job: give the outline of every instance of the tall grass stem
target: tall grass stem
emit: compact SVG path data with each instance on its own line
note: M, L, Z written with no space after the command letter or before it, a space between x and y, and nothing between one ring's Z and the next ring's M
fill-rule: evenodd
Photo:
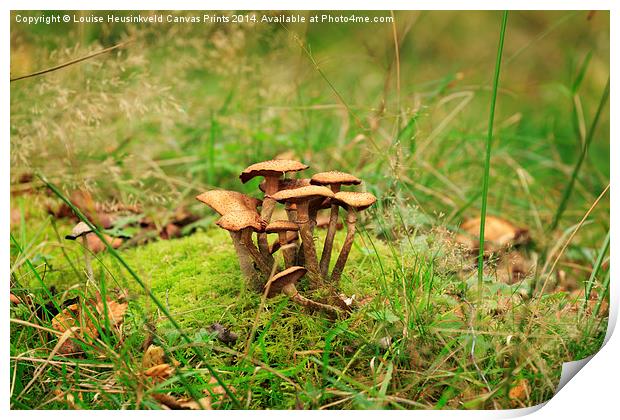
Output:
M484 262L484 239L486 216L488 191L489 187L490 167L493 133L493 127L499 79L505 34L508 15L508 11L503 11L498 47L495 67L488 128L486 144L486 153L484 171L482 194L479 241L478 270L478 291L479 299L482 295L483 272Z

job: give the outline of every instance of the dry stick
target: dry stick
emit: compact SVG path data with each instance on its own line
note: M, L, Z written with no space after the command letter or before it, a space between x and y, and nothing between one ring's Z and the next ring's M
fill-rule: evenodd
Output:
M80 329L79 327L71 327L64 332L60 337L57 343L53 349L50 353L46 361L36 369L31 379L26 386L25 386L17 397L17 399L21 398L30 388L38 378L43 372L44 368L46 368L64 343L73 336L76 331Z
M24 75L14 78L10 79L10 82L21 80L37 76L52 72L89 59L112 51L123 47L134 41L132 39L127 41L123 42L101 50L97 51L86 56L75 59L50 68L45 69L32 73Z
M559 260L577 232L600 201L610 188L610 184L605 188L591 206L580 221L566 241L560 250L555 259L540 290L539 296L538 297L537 304L539 303L548 282L552 275Z

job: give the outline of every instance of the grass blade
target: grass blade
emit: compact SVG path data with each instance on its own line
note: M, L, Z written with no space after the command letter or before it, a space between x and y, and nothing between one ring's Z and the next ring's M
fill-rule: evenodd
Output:
M479 244L478 267L478 292L480 298L482 295L483 268L484 260L484 240L487 200L489 185L491 151L493 135L493 127L498 87L504 41L505 34L508 15L508 11L503 11L500 33L500 37L498 45L493 84L486 146L486 152L484 173L483 182L481 210L480 223Z
M594 135L602 111L609 97L610 89L610 79L608 79L591 126L587 134L586 140L578 160L574 168L568 184L564 191L555 215L553 220L549 228L552 232L557 226L566 208L577 178Z
M155 297L151 291L134 271L110 244L96 226L68 199L64 195L57 187L49 182L45 177L38 175L42 182L72 210L78 218L89 226L93 232L105 245L108 251L134 279L158 308L168 319L186 343L191 344L193 340L184 332L165 306ZM201 350L195 350L209 372L231 399L236 408L242 407L235 395L231 392L229 388L206 360ZM199 402L200 395L191 395ZM191 393L191 388L184 383ZM179 377L183 382L183 377Z

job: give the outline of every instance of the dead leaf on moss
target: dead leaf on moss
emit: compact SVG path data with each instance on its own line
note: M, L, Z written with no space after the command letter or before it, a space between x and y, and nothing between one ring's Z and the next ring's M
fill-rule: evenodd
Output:
M484 237L485 241L485 252L494 252L515 245L527 243L530 238L528 229L516 226L511 222L505 219L494 216L486 216ZM475 252L479 249L480 217L476 217L464 220L460 227L461 232L454 237L456 241L470 251Z

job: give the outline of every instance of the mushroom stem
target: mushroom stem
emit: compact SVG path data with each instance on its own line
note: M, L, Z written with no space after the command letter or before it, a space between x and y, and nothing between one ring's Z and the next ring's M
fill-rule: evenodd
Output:
M285 208L287 215L289 221L293 222L297 222L297 208L291 208L290 203L287 203ZM293 265L297 264L298 259L299 243L299 239L297 238L291 243L294 247L291 249L291 253L293 256Z
M310 226L310 223L308 213L308 202L304 202L297 205L298 218L297 222L299 226L304 254L304 259L305 265L308 270L308 274L310 279L312 288L316 289L323 284L320 274L316 251Z
M91 262L90 253L87 238L88 233L81 236L82 239L83 249L86 270L87 272L87 276L89 280L94 280L94 274Z
M285 263L286 268L291 267L295 265L295 246L293 242L289 243L287 241L287 231L278 232L278 236L280 247L282 251L283 256Z
M241 241L244 246L249 253L251 257L256 264L260 272L268 279L271 274L271 268L265 260L262 255L254 244L252 240L252 231L250 228L246 228L241 231Z
M331 277L331 281L334 286L337 286L347 261L352 246L355 233L355 226L357 218L354 208L348 207L348 211L346 220L347 224L347 234L338 258L332 271Z
M339 206L332 203L330 217L328 228L325 239L320 262L320 271L323 278L327 278L328 274L329 267L337 225L338 217L338 213Z
M273 212L275 208L275 200L265 195L263 202L260 216L266 223L270 222ZM269 245L268 241L267 234L263 232L257 234L258 249L265 259L268 261L273 260L269 251Z
M344 314L344 313L341 309L334 306L329 305L314 301L305 297L299 293L294 284L290 283L290 284L285 285L281 292L288 296L289 296L292 301L303 306L312 310L322 311L334 316L337 317Z
M250 288L254 290L260 290L261 286L259 276L252 263L252 258L247 248L242 245L241 236L241 232L237 232L229 231L237 255L241 271L243 274Z

